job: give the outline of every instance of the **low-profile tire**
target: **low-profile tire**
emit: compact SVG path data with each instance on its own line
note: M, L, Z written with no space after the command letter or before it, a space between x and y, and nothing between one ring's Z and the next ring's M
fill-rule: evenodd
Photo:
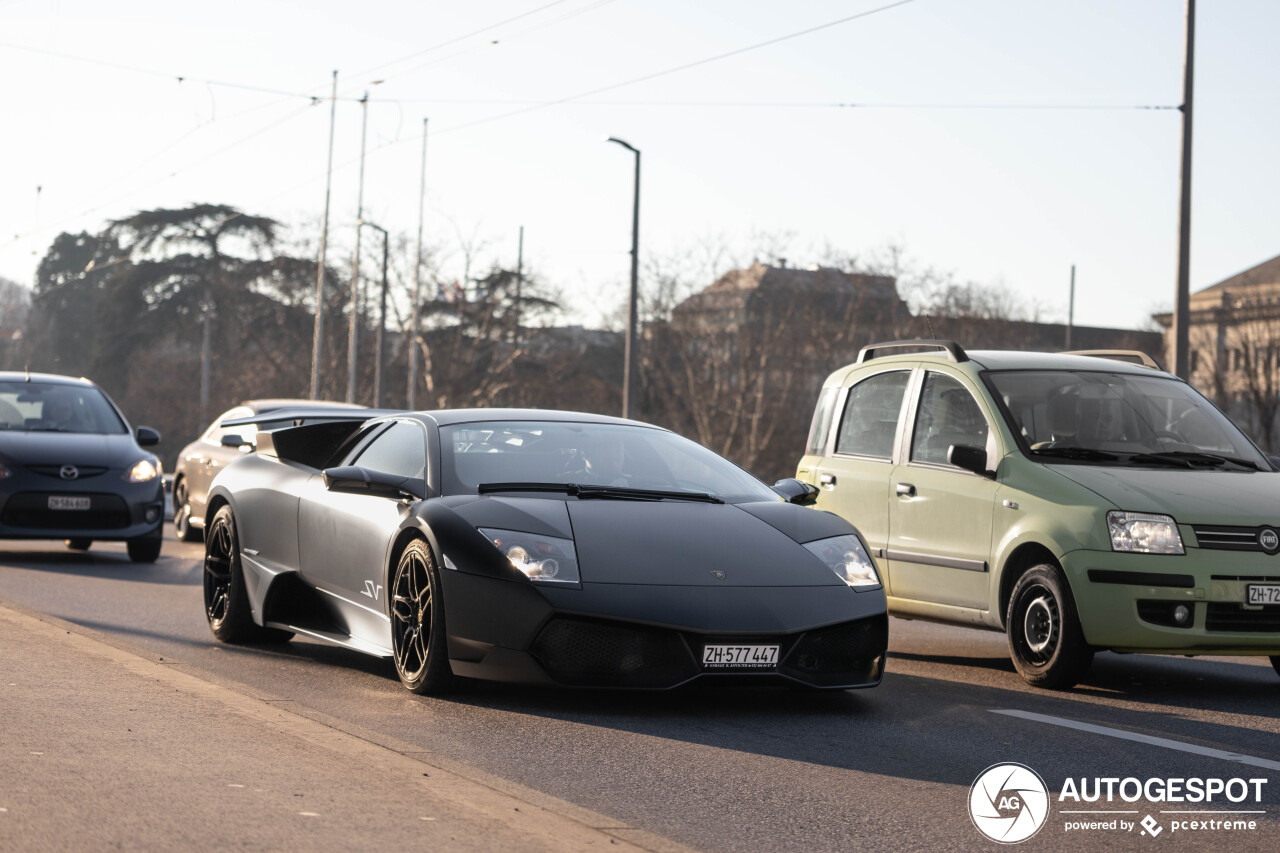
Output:
M174 515L173 521L176 537L182 542L196 542L202 539L202 532L190 525L191 509L190 501L186 483L185 479L176 481L174 487L173 499Z
M137 563L154 563L160 555L163 540L161 536L148 536L127 540L127 552L131 561Z
M1280 674L1280 655L1274 655L1270 657L1270 661L1277 674Z
M438 569L429 543L417 538L407 545L396 566L391 587L391 623L395 668L403 686L417 694L441 694L453 688L456 681L448 661L444 609Z
M291 632L260 626L253 621L242 569L239 545L234 516L229 506L222 506L206 530L204 572L204 598L206 614L212 632L219 641L232 644L285 642L293 637Z
M1091 665L1094 652L1085 641L1078 619L1074 598L1061 570L1056 565L1042 564L1032 568L1021 576L1013 589L1006 620L1006 630L1011 656L1016 669L1026 682L1034 686L1052 689L1066 689L1077 683Z
M89 550L92 544L92 540L83 538L74 538L65 540L65 544L68 549L81 552Z

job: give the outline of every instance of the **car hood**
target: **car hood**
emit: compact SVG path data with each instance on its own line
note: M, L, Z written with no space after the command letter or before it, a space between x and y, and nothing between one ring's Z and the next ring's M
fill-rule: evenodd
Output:
M736 505L668 501L583 500L567 502L583 582L649 585L771 587L843 585L828 566L777 527Z
M1055 465L1050 467L1061 475L1091 490L1122 510L1168 514L1180 523L1213 524L1247 526L1278 523L1280 516L1280 473L1219 470L1197 471L1181 469L1088 466L1084 465Z
M132 435L126 433L110 435L78 433L15 431L0 431L0 455L18 465L53 465L106 466L110 468L122 468L130 466L148 454L138 448Z

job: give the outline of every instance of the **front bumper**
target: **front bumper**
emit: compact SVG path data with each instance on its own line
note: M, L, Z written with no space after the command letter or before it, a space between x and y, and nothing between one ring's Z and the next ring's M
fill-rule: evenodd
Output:
M164 494L160 477L148 483L129 483L118 480L119 471L67 483L44 477L18 478L6 483L4 492L0 496L0 539L66 539L79 538L103 541L120 541L160 534L164 514ZM50 509L49 497L88 498L90 506L87 510Z
M1181 654L1280 655L1280 605L1247 606L1246 591L1250 583L1280 583L1280 556L1187 547L1184 555L1153 555L1090 551L1070 552L1063 559L1087 643L1116 651ZM1192 611L1186 628L1175 625L1169 615L1179 603Z
M460 676L521 683L652 690L672 688L700 680L757 684L794 684L831 689L873 687L880 682L884 670L888 627L883 590L856 592L846 587L750 588L676 587L585 583L582 589L555 589L455 572L443 573L451 668ZM703 667L701 650L708 644L778 645L777 665L761 669Z

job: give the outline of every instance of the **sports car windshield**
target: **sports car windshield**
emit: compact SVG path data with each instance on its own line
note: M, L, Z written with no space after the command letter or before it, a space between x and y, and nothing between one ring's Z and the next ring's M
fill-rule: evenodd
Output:
M449 494L475 494L481 484L508 483L533 484L570 484L712 495L731 503L778 500L778 496L757 479L701 445L660 429L607 424L523 421L474 423L440 427L445 492Z
M1074 371L992 371L985 377L1002 400L1013 431L1021 436L1033 457L1041 461L1147 466L1270 470L1270 465L1240 430L1206 399L1184 382L1161 377L1119 373Z
M0 430L15 430L102 434L124 434L127 428L110 404L96 388L86 386L22 381L24 382L0 382Z

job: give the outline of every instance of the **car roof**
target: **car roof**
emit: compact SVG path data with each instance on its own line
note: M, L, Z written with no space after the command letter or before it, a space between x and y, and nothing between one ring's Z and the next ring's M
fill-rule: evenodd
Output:
M879 357L859 363L850 364L840 368L828 376L825 386L841 385L855 371L906 363L929 363L950 364L961 367L965 364L972 364L979 369L990 370L1055 370L1096 371L1175 378L1169 373L1126 361L1090 355L1002 350L966 350L967 361L955 362L944 352L920 352L899 354Z
M273 398L269 399L245 400L236 407L244 407L256 414L286 408L324 408L363 409L367 407L356 404L322 400L311 400L300 398Z
M507 421L541 421L575 423L613 424L662 429L651 424L618 417L590 413L530 408L475 408L471 409L456 409L416 412L411 414L434 421L441 426L469 423Z
M0 381L7 382L37 382L51 384L59 384L86 387L97 387L95 383L87 379L54 374L20 372L22 371L2 371L0 375Z

